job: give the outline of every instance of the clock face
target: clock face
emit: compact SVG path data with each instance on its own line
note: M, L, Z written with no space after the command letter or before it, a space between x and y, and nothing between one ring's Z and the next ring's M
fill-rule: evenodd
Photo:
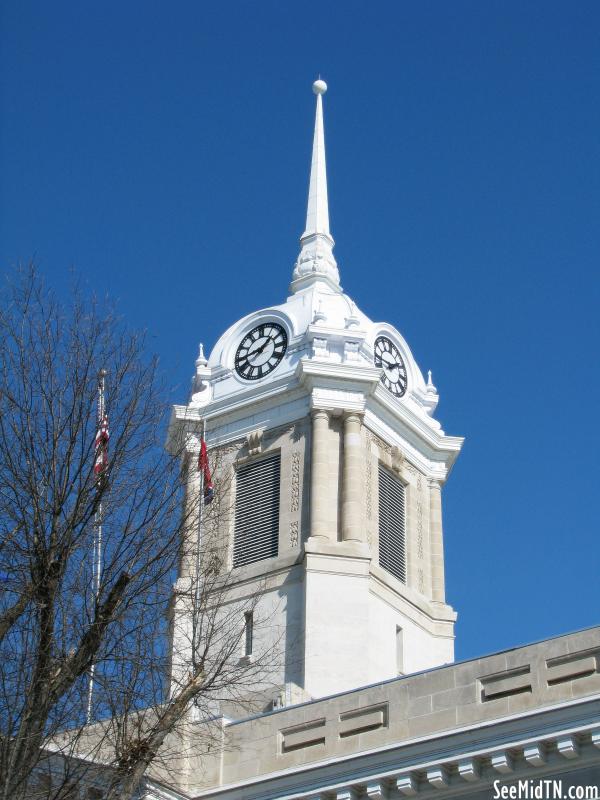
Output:
M374 362L376 367L383 367L383 372L381 379L382 384L397 397L403 396L406 391L407 385L407 372L404 362L398 349L390 339L384 336L380 336L375 340L374 353Z
M264 377L275 369L285 354L287 347L287 335L283 327L276 323L267 322L257 326L244 337L238 346L235 357L235 369L240 377L247 380L256 380Z

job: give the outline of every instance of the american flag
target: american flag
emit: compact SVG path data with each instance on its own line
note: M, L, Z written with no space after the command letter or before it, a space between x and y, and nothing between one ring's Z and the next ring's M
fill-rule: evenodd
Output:
M207 505L213 500L214 492L208 458L207 447L204 438L202 438L197 470L203 472L203 486L204 504Z
M103 475L107 468L108 464L108 442L110 437L108 419L108 417L105 413L100 420L95 440L95 449L94 472L99 479Z

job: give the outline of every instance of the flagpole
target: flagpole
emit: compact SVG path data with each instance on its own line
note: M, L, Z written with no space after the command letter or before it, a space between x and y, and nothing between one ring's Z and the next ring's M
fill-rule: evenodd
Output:
M94 601L96 605L99 597L102 569L102 525L103 515L102 500L99 501L95 514L94 521L93 568ZM98 374L97 426L100 432L105 416L105 377L107 373L106 369L101 369ZM95 663L92 663L89 672L86 721L89 725L92 721L92 715L95 669ZM96 489L98 491L100 481L103 479L103 470L97 474ZM101 446L106 447L105 442Z

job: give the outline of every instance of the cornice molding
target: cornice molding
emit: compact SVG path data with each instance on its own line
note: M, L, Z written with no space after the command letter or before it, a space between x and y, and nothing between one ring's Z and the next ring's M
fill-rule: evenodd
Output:
M299 362L295 374L300 384L310 389L319 386L323 388L343 388L350 391L353 384L357 390L369 395L374 391L379 381L381 371L375 367L354 363L337 363L327 360L310 359L304 356Z
M325 325L321 323L311 323L307 329L307 336L309 340L324 337L336 341L341 341L346 340L356 342L363 342L367 337L367 331L358 328L348 327L342 329Z
M381 404L377 395L367 398L365 406L365 426L375 435L391 446L399 446L408 460L428 478L445 481L460 452L464 439L460 437L448 436L442 432L435 431L424 424L418 417L405 407L389 409Z
M427 598L399 581L373 561L370 568L370 575L372 579L371 591L394 609L403 613L421 628L437 635L454 638L453 632L438 633L423 625L423 616L433 624L439 623L443 626L454 623L457 618L457 612L449 605L439 603L435 604Z

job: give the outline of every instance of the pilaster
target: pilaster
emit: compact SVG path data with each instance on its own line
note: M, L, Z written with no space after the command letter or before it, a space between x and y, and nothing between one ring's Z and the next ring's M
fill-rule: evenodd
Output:
M197 468L198 453L194 451L193 446L188 443L182 466L186 480L183 534L181 539L178 578L184 578L193 575L195 571L198 529L200 524L200 496L201 486L200 473Z
M327 509L328 471L327 437L329 425L329 415L327 411L322 409L313 409L312 414L312 441L311 474L310 519L310 537L322 540L328 540L332 539L328 521Z
M361 435L362 415L355 412L349 412L344 415L343 428L343 464L342 487L342 541L365 541L364 506L364 458Z
M430 494L430 544L432 588L432 600L436 602L445 603L445 595L444 561L441 492L441 483L436 480L429 480Z

